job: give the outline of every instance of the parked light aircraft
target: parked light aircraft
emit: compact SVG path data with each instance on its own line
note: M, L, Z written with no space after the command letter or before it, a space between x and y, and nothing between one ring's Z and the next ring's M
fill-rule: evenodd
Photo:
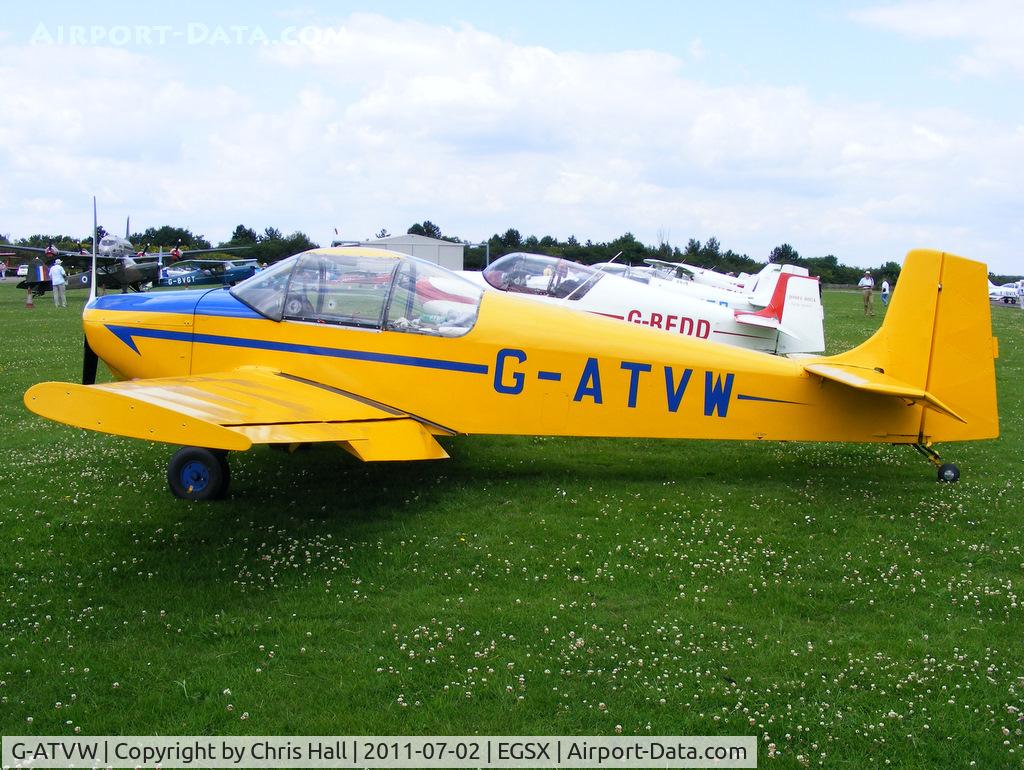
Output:
M229 476L226 452L263 444L336 443L364 461L441 459L447 456L437 437L472 434L882 442L913 445L939 467L939 480L956 480L957 466L941 462L931 443L991 438L998 435L994 356L983 264L933 251L910 252L883 324L875 335L847 353L798 361L664 333L499 292L486 291L435 265L389 251L365 248L331 248L311 250L278 263L233 288L92 297L82 314L86 337L83 384L51 382L34 385L23 396L28 409L50 419L107 433L182 445L168 464L168 485L179 498L206 499L225 494ZM120 382L94 385L97 355Z
M199 259L190 259L177 262L160 270L159 286L179 286L214 285L231 286L255 274L258 268L256 259L231 260Z
M791 274L802 277L809 277L808 269L800 266L769 263L756 274L743 274L742 283L726 288L693 280L689 265L654 259L644 259L644 266L627 266L612 262L594 264L595 268L644 284L680 292L688 296L743 311L762 310L770 303L780 277L784 274ZM727 281L737 281L735 277L714 273Z
M816 278L785 273L779 275L773 291L760 307L755 307L746 295L705 286L700 292L735 297L732 307L678 290L665 283L644 285L591 267L544 255L515 253L502 256L481 273L461 273L470 279L499 290L527 295L539 300L679 334L777 354L818 353L824 350L823 316Z
M672 262L655 259L645 259L644 263L653 268L660 277L691 281L696 284L713 287L729 291L743 292L751 289L752 279L756 280L760 276L765 273L776 272L783 266L770 263L757 274L742 273L738 276L726 275L709 268L703 268L680 262ZM790 268L795 268L793 272L806 276L810 273L804 268L797 268L793 266L784 266Z
M988 281L988 289L990 301L998 301L1007 304L1016 304L1019 300L1019 295L1018 282L1012 282L999 286L995 285L990 281Z

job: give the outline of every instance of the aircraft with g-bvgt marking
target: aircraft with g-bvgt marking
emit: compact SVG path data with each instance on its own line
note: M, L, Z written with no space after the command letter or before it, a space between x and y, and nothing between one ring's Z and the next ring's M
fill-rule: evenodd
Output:
M255 274L258 270L258 263L256 259L234 259L226 260L204 259L191 259L177 262L160 270L159 286L190 286L211 285L231 286Z
M960 471L941 462L931 443L992 438L999 434L985 265L935 251L911 251L881 329L863 344L841 355L793 360L653 330L477 287L438 266L392 252L366 248L316 249L279 262L232 288L91 298L83 314L86 339L83 385L53 382L32 386L23 399L30 410L54 420L107 433L182 445L168 465L168 482L174 495L194 500L223 496L229 475L226 454L260 444L293 446L311 442L333 442L365 461L438 459L448 456L437 438L466 434L788 440L897 443L914 446L939 467L939 480L955 480ZM121 382L93 385L98 355Z

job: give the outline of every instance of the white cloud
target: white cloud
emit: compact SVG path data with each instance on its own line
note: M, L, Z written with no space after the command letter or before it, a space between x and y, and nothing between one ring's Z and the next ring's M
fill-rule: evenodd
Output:
M46 179L47 191L64 190L72 208L97 191L112 209L132 208L133 222L185 224L214 237L226 237L236 223L304 230L321 241L338 225L345 237L365 237L385 226L394 233L428 217L447 232L476 240L513 226L525 233L605 239L630 231L650 243L666 228L677 238L718 236L723 245L761 257L784 241L808 255L834 253L846 261L865 263L898 257L912 246L935 246L1009 264L1020 230L1017 203L1024 195L1024 131L946 111L910 112L881 105L817 101L800 87L714 86L688 78L681 59L651 50L585 54L518 45L468 26L433 26L363 14L318 35L311 46L272 45L262 57L279 81L300 84L285 99L267 97L268 83L189 81L171 64L123 51L103 52L69 67L72 52L47 63L30 54L7 58L0 75L11 87L14 115L0 126L0 207L33 224L0 223L17 235L43 229L44 213L18 202L16 192ZM117 94L107 116L91 117L87 93Z
M1024 28L1024 5L1016 0L973 0L969 2L954 0L906 0L902 2L871 7L854 12L852 16L859 21L911 37L961 41L968 47L968 51L956 57L955 64L960 71L968 75L989 76L1005 72L1018 76L1024 75L1024 49L1021 45L1021 32Z

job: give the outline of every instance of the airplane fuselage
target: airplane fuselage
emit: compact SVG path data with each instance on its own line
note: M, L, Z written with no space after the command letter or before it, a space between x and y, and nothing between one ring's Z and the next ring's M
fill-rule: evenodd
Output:
M455 433L745 439L825 440L916 442L921 438L922 407L876 394L858 392L809 376L797 362L601 318L496 293L484 294L475 326L467 335L455 339L261 317L222 289L99 298L84 314L89 344L120 378L157 378L220 372L250 367L279 371L396 408Z

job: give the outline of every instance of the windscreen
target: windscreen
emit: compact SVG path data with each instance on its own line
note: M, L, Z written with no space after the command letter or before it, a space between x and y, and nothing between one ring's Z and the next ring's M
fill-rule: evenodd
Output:
M257 312L272 320L278 321L282 320L285 294L289 277L298 259L297 256L276 262L230 290L231 294Z

